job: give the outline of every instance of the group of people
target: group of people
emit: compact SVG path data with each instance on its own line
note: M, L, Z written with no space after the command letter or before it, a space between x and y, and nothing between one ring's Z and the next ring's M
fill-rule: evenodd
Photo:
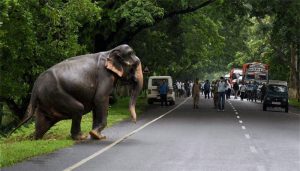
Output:
M214 80L211 84L208 79L201 85L198 78L194 82L190 81L186 81L185 83L178 81L175 82L175 88L176 96L179 97L183 97L181 96L189 97L191 94L193 98L193 108L199 108L200 93L204 94L205 99L208 99L213 98L215 108L217 108L219 112L220 111L224 111L225 107L225 100L230 98L231 93L231 89L233 89L234 93L234 98L237 99L237 96L240 95L242 101L247 95L247 97L251 96L250 90L248 84L248 87L244 84L239 85L239 84L235 82L232 86L228 83L229 82L223 78L225 77L220 77L220 79L215 81ZM164 103L167 107L167 100L168 86L167 84L164 80L163 83L160 85L159 90L161 98L161 104L163 107ZM264 84L263 85L261 89L261 101L262 101L265 94L266 88Z
M205 98L209 99L210 97L210 93L212 93L213 94L214 104L217 109L218 107L218 111L224 111L225 105L225 92L228 86L228 84L224 77L220 77L220 80L218 80L211 85L207 79L202 87L198 79L196 79L193 85L192 90L193 104L193 108L199 108L199 104L200 94L201 89L203 89L204 94Z

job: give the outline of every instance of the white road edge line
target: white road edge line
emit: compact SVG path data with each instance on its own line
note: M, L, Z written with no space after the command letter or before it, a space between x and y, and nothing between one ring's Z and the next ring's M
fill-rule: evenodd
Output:
M117 140L111 144L100 150L93 154L88 157L85 158L71 166L63 170L64 171L71 171L77 168L85 163L101 154L106 151L118 144L132 135L138 132L151 124L165 116L170 113L177 109L179 107L186 102L189 98L188 98L181 103L172 109L153 120L145 124L139 128L127 134L121 138Z

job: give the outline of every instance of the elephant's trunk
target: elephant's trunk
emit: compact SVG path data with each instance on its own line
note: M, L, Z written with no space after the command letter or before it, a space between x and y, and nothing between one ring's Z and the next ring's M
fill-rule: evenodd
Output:
M143 86L143 78L142 67L140 61L139 61L135 72L134 81L135 83L132 85L131 96L129 104L129 110L131 114L133 123L134 122L136 122L136 117L137 119L135 108L137 98Z

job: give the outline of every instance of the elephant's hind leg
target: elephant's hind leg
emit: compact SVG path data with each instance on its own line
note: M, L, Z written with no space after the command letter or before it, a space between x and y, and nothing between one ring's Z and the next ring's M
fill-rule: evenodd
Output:
M54 120L49 118L39 110L36 116L35 133L35 137L33 138L38 139L42 139L44 135L57 121L58 120Z

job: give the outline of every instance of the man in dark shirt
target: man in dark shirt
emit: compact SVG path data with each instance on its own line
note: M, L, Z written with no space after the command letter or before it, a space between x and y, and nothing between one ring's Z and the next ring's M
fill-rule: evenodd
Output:
M161 103L161 105L162 107L164 102L166 107L167 105L168 107L167 100L168 86L165 80L163 80L163 81L159 88L160 97Z

